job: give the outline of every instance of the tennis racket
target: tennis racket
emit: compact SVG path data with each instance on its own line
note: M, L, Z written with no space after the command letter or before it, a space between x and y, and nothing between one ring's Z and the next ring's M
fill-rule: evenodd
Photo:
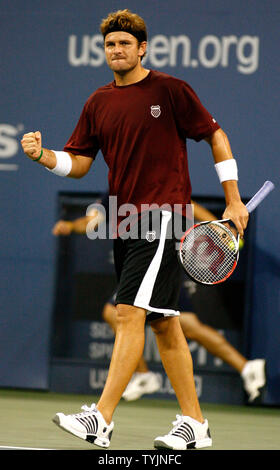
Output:
M213 221L207 221L196 224L186 231L180 242L178 254L181 264L189 276L195 281L202 284L213 285L226 281L231 275L237 266L239 255L239 234L236 236L225 224L230 223L228 219ZM274 184L270 181L266 181L256 194L252 197L245 206L250 214L274 188Z

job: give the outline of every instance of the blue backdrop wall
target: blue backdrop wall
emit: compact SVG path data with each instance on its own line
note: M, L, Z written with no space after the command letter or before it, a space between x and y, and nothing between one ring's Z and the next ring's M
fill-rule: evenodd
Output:
M16 0L9 2L2 0L0 12L1 69L0 114L0 192L1 196L0 269L0 386L48 389L49 345L55 277L55 240L50 231L56 219L56 199L58 191L97 191L107 189L107 169L100 154L91 172L84 179L76 181L56 177L26 158L21 149L20 140L24 132L41 130L45 147L61 149L74 128L85 100L98 87L112 80L112 76L105 63L99 24L109 11L127 7L139 13L146 21L149 33L149 50L145 66L172 74L189 82L228 135L239 166L240 190L244 197L250 197L267 178L275 182L276 189L258 210L253 283L253 300L248 341L248 354L252 357L267 356L269 379L266 403L280 403L280 301L279 288L280 262L279 247L280 223L278 218L279 186L278 128L279 124L279 30L280 10L279 1L205 0L185 0L117 1L63 0L49 1ZM214 171L212 159L207 144L189 142L189 161L194 193L200 195L221 195L222 191Z

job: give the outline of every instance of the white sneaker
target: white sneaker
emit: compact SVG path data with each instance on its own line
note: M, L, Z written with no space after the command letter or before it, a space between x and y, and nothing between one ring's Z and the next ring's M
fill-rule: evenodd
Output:
M157 449L162 449L185 450L195 448L203 448L213 446L207 419L202 423L201 423L188 416L184 416L176 415L176 421L173 422L174 428L166 435L157 437L154 441L154 447Z
M105 421L101 413L96 408L95 403L90 406L84 405L80 408L85 411L77 414L65 415L62 413L57 413L54 417L52 421L64 430L76 436L100 447L109 447L114 425L112 421L109 426Z
M264 387L266 383L265 360L263 359L252 360L247 362L241 373L241 376L243 380L243 384L244 388L249 396L248 402L253 402L260 394L260 389Z
M124 392L122 396L126 401L131 401L139 399L143 394L150 394L156 392L160 387L160 382L156 374L152 372L145 373L134 373Z

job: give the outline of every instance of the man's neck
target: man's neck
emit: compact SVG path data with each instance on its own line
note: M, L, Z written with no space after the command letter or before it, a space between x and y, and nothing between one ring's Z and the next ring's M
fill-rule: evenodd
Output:
M133 84L138 82L142 80L148 75L150 71L140 66L138 69L138 67L124 74L119 74L115 72L114 73L115 82L117 86L125 86Z

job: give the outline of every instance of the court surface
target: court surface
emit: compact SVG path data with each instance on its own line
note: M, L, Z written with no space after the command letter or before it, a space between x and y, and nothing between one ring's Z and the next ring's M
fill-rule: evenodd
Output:
M0 450L29 449L78 450L100 450L99 448L63 431L52 422L52 418L57 412L72 413L80 412L80 407L84 404L90 404L96 401L96 397L84 395L60 394L45 392L10 390L0 390ZM280 450L280 408L202 404L203 415L208 419L213 440L213 447L208 450ZM169 432L179 410L176 402L169 400L158 400L147 398L143 398L134 402L121 401L114 415L115 427L111 442L110 450L153 450L153 440L156 436Z

